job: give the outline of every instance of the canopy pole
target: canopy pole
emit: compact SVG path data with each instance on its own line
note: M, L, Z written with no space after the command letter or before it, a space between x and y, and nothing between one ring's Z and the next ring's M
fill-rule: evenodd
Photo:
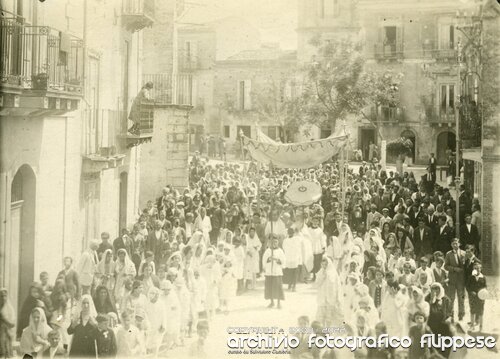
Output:
M342 163L341 175L342 197L342 220L344 219L345 211L346 190L347 182L348 155L347 146L343 146L341 153ZM345 119L343 119L342 123L344 134L344 135L348 136L346 130L346 123Z

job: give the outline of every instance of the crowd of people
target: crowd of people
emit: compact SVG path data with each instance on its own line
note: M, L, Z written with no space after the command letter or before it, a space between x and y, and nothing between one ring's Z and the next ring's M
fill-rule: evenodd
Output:
M314 286L317 290L317 310L312 323L306 315L299 317L299 325L317 327L341 326L352 335L409 335L415 343L425 333L465 335L468 330L482 330L484 301L481 291L487 286L479 258L480 242L480 205L462 189L460 197L460 233L455 235L455 202L448 189L435 184L429 187L426 175L417 180L412 173L388 173L377 163L362 163L358 170L332 162L310 170L280 169L237 163L211 164L196 154L190 163L189 188L179 191L167 185L156 200L150 200L131 228L124 229L113 242L105 231L99 240L90 241L88 248L78 259L64 258L64 266L52 285L46 272L40 273L40 282L33 283L17 317L5 290L0 291L0 357L11 357L16 336L20 341L19 352L34 357L123 357L160 356L177 346L183 346L186 338L197 336L188 349L191 356L206 357L204 346L214 316L228 313L240 294L258 289L258 280L263 277L265 298L269 307L282 308L286 290L293 292L298 286ZM293 357L338 358L393 358L402 354L412 359L429 357L430 353L416 345L406 352L385 348L340 352L301 347L293 351ZM283 198L290 183L300 180L319 182L323 192L320 203L297 209ZM341 171L345 171L347 187L341 189ZM469 307L468 324L464 325L466 302ZM438 355L450 358L458 353L443 352ZM454 309L454 301L458 301L458 313Z

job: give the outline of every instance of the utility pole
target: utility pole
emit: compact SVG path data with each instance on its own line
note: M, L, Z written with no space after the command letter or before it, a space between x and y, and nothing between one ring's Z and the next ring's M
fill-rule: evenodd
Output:
M456 136L456 170L455 182L456 198L455 221L455 237L460 239L460 215L459 211L460 207L459 199L460 195L460 139L460 113L461 97L461 79L462 47L460 39L457 44L457 68L458 84L456 93L455 108Z

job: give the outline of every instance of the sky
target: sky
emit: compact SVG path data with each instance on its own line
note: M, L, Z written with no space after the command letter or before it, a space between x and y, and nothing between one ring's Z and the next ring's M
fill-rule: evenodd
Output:
M239 17L251 24L259 30L261 34L261 38L264 43L270 42L279 43L282 49L296 49L297 45L296 26L297 28L297 0L186 0L186 12L182 17L182 22L191 23L200 23L210 21L229 16L234 16Z

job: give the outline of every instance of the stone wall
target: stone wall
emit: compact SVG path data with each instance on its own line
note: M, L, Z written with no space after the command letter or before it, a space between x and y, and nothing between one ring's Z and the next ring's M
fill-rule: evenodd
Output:
M189 122L188 114L191 108L190 106L170 105L155 106L154 117L154 129L152 141L141 145L141 169L140 180L141 184L139 200L140 206L144 206L147 200L154 199L159 196L162 188L168 184L172 184L175 188L182 189L188 186L188 139L187 130Z

